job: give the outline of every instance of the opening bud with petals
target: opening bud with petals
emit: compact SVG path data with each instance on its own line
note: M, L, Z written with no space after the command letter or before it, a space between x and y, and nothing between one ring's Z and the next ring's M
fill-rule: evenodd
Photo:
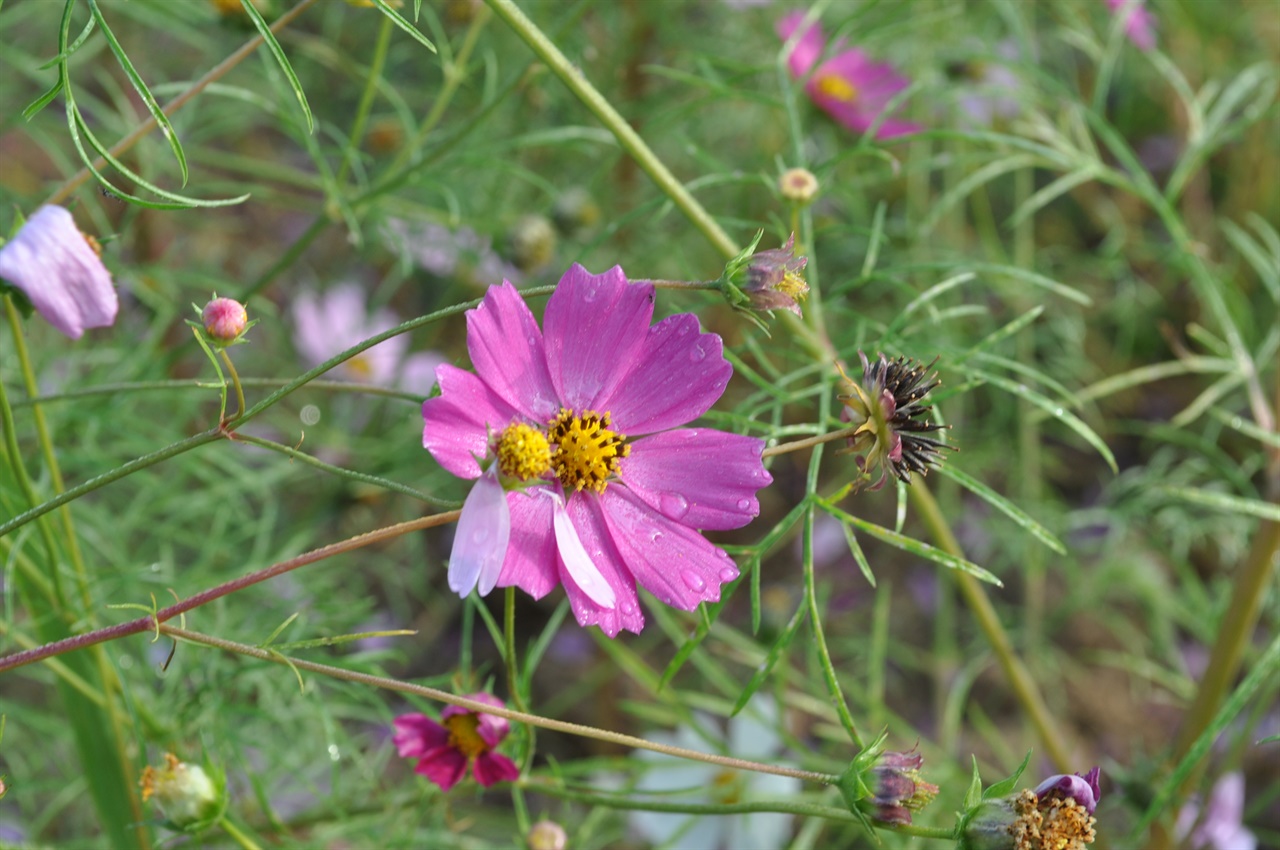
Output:
M807 257L795 255L793 233L781 248L755 252L764 233L760 230L748 248L727 263L719 282L720 288L731 306L755 318L751 311L769 311L785 309L800 317L801 311L799 304L808 293L809 289L802 272L807 263Z
M177 831L195 833L207 828L220 820L227 805L225 778L211 768L209 772L200 766L183 762L172 753L165 753L165 766L158 769L151 766L145 767L140 781L143 801L153 800L166 819L167 825Z

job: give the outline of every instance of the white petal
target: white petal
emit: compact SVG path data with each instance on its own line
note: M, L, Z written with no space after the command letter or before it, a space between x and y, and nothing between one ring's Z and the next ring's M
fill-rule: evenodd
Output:
M603 608L613 609L617 601L614 592L587 553L562 503L558 499L553 515L553 524L558 550L568 572L578 586L590 599Z
M449 588L464 598L478 585L481 596L487 595L496 584L506 555L510 534L510 514L505 492L494 474L486 473L479 478L465 500L455 533L448 569Z

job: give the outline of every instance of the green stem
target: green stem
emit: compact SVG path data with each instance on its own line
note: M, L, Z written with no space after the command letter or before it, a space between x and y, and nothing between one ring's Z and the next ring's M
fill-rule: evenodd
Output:
M838 776L755 762L664 745L616 732L548 718L502 707L496 707L436 689L308 661L247 645L162 624L158 630L173 637L278 664L368 686L410 694L460 707L472 712L487 714L528 725L633 748L645 749L677 757L734 769L779 775L829 785L840 781Z
M13 409L99 396L117 396L124 393L174 390L207 390L211 386L207 380L199 378L102 384L49 395L17 400L13 402ZM308 385L309 389L356 393L386 397L421 404L424 399L421 394L402 391L375 385L335 380L312 380ZM239 379L244 387L260 387L279 388L289 383L289 379L248 377Z
M68 555L76 575L84 615L92 620L93 614L86 567L83 559L69 506L64 505L59 512ZM26 343L19 312L15 309L10 296L5 295L5 305L27 396L33 399L38 395L38 385ZM60 494L66 489L56 455L43 409L39 404L32 403L32 411L38 439L55 494Z
M951 571L959 585L960 590L1012 688L1016 698L1030 718L1047 753L1059 770L1070 773L1071 765L1065 739L1053 720L1032 678L1013 648L1012 644L980 582L972 576L958 571ZM940 548L957 557L963 557L963 551L951 530L936 501L923 480L917 478L908 489L913 503Z
M829 442L851 437L862 425L855 425L812 437L781 444L762 450L762 458L766 458L781 454L797 451L816 446Z
M340 164L334 179L334 185L340 188L347 175L352 161L357 157L364 135L368 118L386 60L394 21L390 17L383 15L365 85L360 98L349 136L347 151Z
M234 418L244 413L246 409L245 399L240 378L230 357L225 347L218 349L221 357L231 377L236 396L238 407L235 415L228 418Z
M490 6L615 137L623 148L708 240L728 259L738 254L737 245L657 157L626 120L542 31L512 0L486 0Z
M218 825L234 840L245 850L262 850L262 848L245 832L238 827L228 818L224 816L219 820Z

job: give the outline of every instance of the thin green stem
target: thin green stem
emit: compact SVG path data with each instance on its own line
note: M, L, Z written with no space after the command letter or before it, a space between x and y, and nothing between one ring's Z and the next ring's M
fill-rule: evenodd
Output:
M728 259L739 253L735 242L659 159L625 119L543 32L512 0L485 0L490 6L615 137L623 148L708 240Z
M208 390L211 385L209 381L199 378L103 384L42 396L13 401L13 409L100 396L117 396L127 393L175 390ZM308 383L308 388L312 389L373 395L411 402L420 405L424 399L421 394L402 391L387 387L336 380L314 380ZM278 388L290 383L289 379L245 377L240 379L243 387L263 387Z
M798 451L817 446L825 443L850 437L862 426L855 425L812 437L780 444L772 447L767 448L762 451L762 459L791 452Z
M225 816L219 820L218 825L235 841L245 850L262 850L262 848L245 832L238 827L228 818Z
M232 360L228 353L227 348L223 347L219 349L220 355L230 375L234 389L238 405L236 413L233 417L241 415L246 409L245 398L240 378Z
M645 749L677 757L735 769L785 776L822 784L833 784L840 780L838 776L755 762L664 745L628 735L544 717L476 701L436 689L308 661L247 645L163 624L158 627L161 632L180 639L314 673L369 686L409 694L460 707L472 712L487 714L545 729L598 740L631 748Z
M86 568L78 542L70 507L65 504L59 512L68 555L75 573L84 615L92 619L92 607ZM25 339L19 312L15 309L10 297L5 296L5 305L27 396L32 399L38 395L38 385ZM66 490L43 409L39 404L32 404L32 410L37 436L55 494L59 494Z
M1015 651L981 583L971 575L953 569L952 574L958 583L960 590L1012 688L1016 699L1029 716L1047 753L1059 770L1070 772L1071 764L1065 738L1057 727L1028 671ZM918 479L908 488L912 501L939 548L957 557L963 557L964 553L936 502L924 481Z
M519 685L518 665L516 652L515 629L515 586L510 586L505 589L504 598L504 640L506 659L508 694L519 710L527 711L528 707L525 703Z
M391 17L383 15L374 49L373 57L352 124L346 153L341 162L333 182L336 187L340 187L345 179L353 160L358 156L359 148L363 140L368 119L387 57L393 25Z

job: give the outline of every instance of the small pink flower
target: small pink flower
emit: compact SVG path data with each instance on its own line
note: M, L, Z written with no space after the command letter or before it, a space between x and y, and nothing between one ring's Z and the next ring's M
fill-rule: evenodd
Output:
M382 309L369 316L364 290L357 285L348 283L333 287L323 294L303 293L296 298L292 306L295 345L304 358L315 366L346 349L378 333L394 327L401 323L393 311ZM394 385L425 394L430 388L429 376L444 358L432 351L406 356L409 345L409 339L403 335L391 338L349 359L334 370L335 376L348 380L380 385Z
M1175 834L1190 850L1255 850L1259 840L1243 823L1245 804L1245 777L1240 771L1222 775L1215 783L1207 800L1195 799L1184 805L1180 811L1175 826Z
M813 71L805 85L806 92L816 105L849 129L864 134L881 116L890 101L910 84L887 63L874 62L863 52L854 48L842 50L812 71L826 48L826 40L820 25L814 22L801 34L788 58L789 69L795 78L802 79ZM919 125L887 116L876 129L876 139L887 139L918 132L922 129ZM784 16L777 24L778 35L785 40L790 39L804 21L805 13L797 11ZM837 51L844 45L842 41L836 44Z
M0 276L22 291L39 313L57 329L72 339L81 337L85 329L113 325L118 309L118 299L108 271L98 255L99 249L76 227L73 217L65 208L44 205L26 221L12 240L0 247Z
M546 307L543 330L511 283L491 287L481 306L467 313L468 347L476 375L445 364L436 369L442 393L424 404L424 445L444 468L462 478L480 479L464 505L450 561L450 586L465 596L473 587L518 586L538 599L562 583L580 625L597 625L612 638L622 629L638 633L644 625L636 584L670 606L692 611L701 601L719 601L721 584L739 577L733 561L698 531L740 528L760 512L755 492L772 480L761 464L762 440L704 428L681 428L707 411L723 392L732 372L717 335L701 333L693 314L673 315L652 326L654 286L628 283L620 267L595 276L576 264L565 273Z
M1113 14L1125 14L1124 26L1126 34L1131 42L1142 50L1147 51L1153 50L1156 46L1155 27L1155 16L1144 7L1145 0L1105 0ZM1128 12L1123 11L1126 7L1130 7Z
M440 724L421 714L404 714L395 718L394 742L401 757L419 759L414 770L447 792L461 779L469 764L477 782L486 788L500 781L513 781L519 777L519 769L512 760L493 751L505 738L510 730L506 719L449 705L442 711ZM466 695L471 700L502 708L505 703L486 692Z

